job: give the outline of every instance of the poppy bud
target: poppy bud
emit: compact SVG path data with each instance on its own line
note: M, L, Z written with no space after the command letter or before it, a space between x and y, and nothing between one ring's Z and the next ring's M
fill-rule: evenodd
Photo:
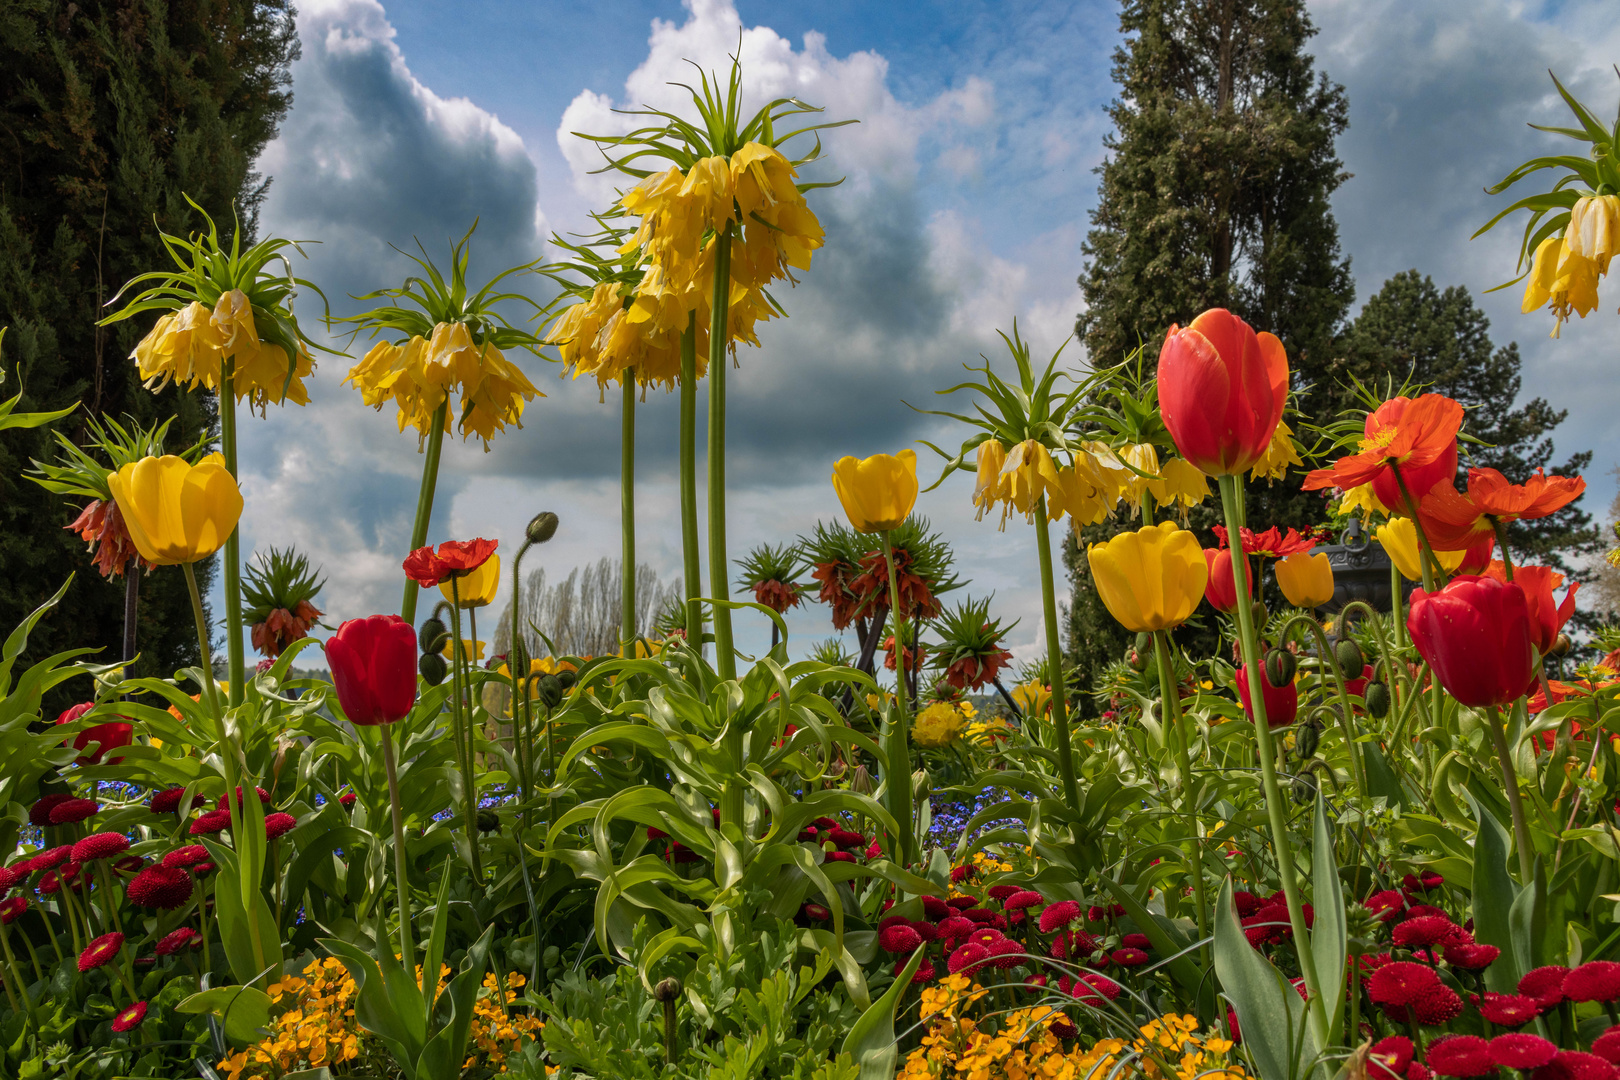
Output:
M442 656L437 652L421 654L418 664L418 669L423 678L429 685L434 686L440 685L448 673L448 665Z
M554 536L559 523L559 518L554 512L544 511L534 517L528 524L525 531L528 542L534 544L545 543Z
M1547 655L1551 657L1560 658L1568 654L1572 648L1572 640L1567 634L1559 633L1547 651Z
M430 618L421 625L418 635L418 642L421 653L437 653L441 646L442 640L447 634L446 628L442 621L436 618Z
M536 683L537 696L544 707L548 709L554 708L561 700L563 689L559 677L551 674L545 674Z
M478 831L487 833L498 831L500 826L500 821L497 812L488 808L481 808L476 812L475 821Z
M1297 805L1308 805L1316 799L1317 789L1313 779L1308 773L1297 777L1292 784L1292 796Z
M1365 660L1362 652L1357 643L1353 640L1347 638L1341 640L1335 647L1335 657L1342 671L1359 674L1365 665Z
M1302 761L1314 756L1319 745L1320 731L1314 722L1302 725L1297 729L1296 738L1296 748Z
M1274 648L1267 653L1264 663L1264 671L1267 680L1273 688L1281 688L1293 682L1297 663L1293 654L1284 649Z
M577 681L577 676L575 672L570 670L564 670L557 673L556 677L560 687L564 690L571 689Z
M1146 654L1152 650L1154 646L1154 636L1146 631L1136 633L1135 642L1135 648L1138 653Z
M1127 652L1126 658L1128 666L1134 671L1141 672L1145 670L1148 662L1143 653L1135 649L1132 649Z
M667 977L658 982L653 988L653 997L660 1002L667 1002L675 1000L679 995L682 989L680 979L673 977Z
M1364 698L1368 714L1374 718L1380 719L1387 715L1391 704L1390 694L1387 686L1381 682L1370 682L1365 689Z

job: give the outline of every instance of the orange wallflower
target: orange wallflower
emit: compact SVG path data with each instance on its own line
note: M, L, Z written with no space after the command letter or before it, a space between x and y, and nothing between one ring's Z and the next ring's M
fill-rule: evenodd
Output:
M1523 485L1511 484L1497 469L1470 469L1467 493L1460 493L1450 484L1438 485L1423 497L1420 509L1421 522L1432 546L1439 550L1459 550L1478 540L1482 534L1494 532L1494 523L1545 517L1568 505L1585 491L1585 482L1581 477L1546 476L1540 469Z
M1456 464L1456 437L1464 417L1461 404L1440 394L1425 394L1413 400L1402 397L1391 398L1367 416L1359 452L1339 459L1330 468L1314 470L1308 474L1302 488L1312 490L1334 487L1347 491L1370 482L1379 501L1401 513L1404 505L1395 471L1397 467L1414 501L1420 499L1436 482L1454 476Z

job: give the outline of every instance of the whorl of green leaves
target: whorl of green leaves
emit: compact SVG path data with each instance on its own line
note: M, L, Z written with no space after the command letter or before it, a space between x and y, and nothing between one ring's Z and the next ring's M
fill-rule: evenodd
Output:
M101 452L106 464L60 431L52 432L63 455L63 464L54 464L33 460L30 469L34 482L56 494L109 501L113 498L107 479L110 474L145 457L165 455L164 439L173 417L152 428L142 428L130 417L128 429L111 418L102 421L87 415L86 425L89 436L89 448ZM193 464L201 457L207 443L206 437L178 455Z
M940 670L948 669L952 664L965 659L981 659L1004 647L1006 635L1018 624L1018 619L1004 627L999 619L992 619L989 614L993 596L978 600L969 597L953 607L945 609L932 625L941 638L930 659L931 665Z
M244 620L251 624L265 621L278 608L294 613L300 603L313 600L325 583L318 570L312 570L306 556L292 548L283 550L272 547L267 553L259 553L247 568L243 584Z
M743 588L751 588L758 584L769 581L779 581L792 587L797 584L794 580L804 567L804 560L797 544L770 545L763 544L757 546L738 562L739 574L738 585Z

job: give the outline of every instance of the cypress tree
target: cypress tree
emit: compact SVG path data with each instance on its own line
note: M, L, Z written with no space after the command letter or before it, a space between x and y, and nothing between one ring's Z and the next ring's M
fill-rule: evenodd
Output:
M58 409L78 401L82 408L56 425L78 442L87 437L83 417L130 418L143 425L173 417L167 444L176 451L213 434L217 415L212 395L169 387L155 395L142 387L128 353L153 322L149 316L98 329L102 305L135 274L171 265L156 230L183 235L202 225L183 197L193 197L226 231L235 222L249 241L267 184L252 167L290 105L288 65L298 52L292 9L285 0L81 0L11 0L0 15L0 326L10 325L6 341L7 396L24 388L20 410ZM64 530L80 507L38 487L23 474L32 459L52 460L53 440L44 430L0 432L0 635L55 592L70 571L77 576L62 604L29 641L35 657L78 646L102 647L101 660L119 657L124 600L120 579L102 580L77 537ZM160 569L141 581L139 674L167 673L198 659L191 609L181 574Z
M1349 121L1345 91L1317 72L1304 44L1316 32L1302 6L1292 0L1124 0L1120 25L1128 40L1114 54L1114 76L1121 94L1107 109L1115 129L1107 138L1097 205L1083 250L1087 262L1079 281L1086 307L1075 325L1094 365L1116 364L1141 345L1151 364L1170 324L1186 324L1208 307L1224 307L1281 338L1289 353L1299 411L1308 422L1346 405L1332 344L1355 293L1329 204L1331 194L1347 177L1333 145ZM1080 547L1072 535L1064 551L1073 586L1069 618L1070 655L1087 710L1093 706L1084 691L1125 648L1126 636L1107 614L1093 588ZM1259 525L1310 526L1322 503L1298 491L1299 473L1252 491L1249 517ZM1114 520L1082 531L1080 544L1105 538L1125 526ZM1207 527L1215 517L1196 515L1193 524Z

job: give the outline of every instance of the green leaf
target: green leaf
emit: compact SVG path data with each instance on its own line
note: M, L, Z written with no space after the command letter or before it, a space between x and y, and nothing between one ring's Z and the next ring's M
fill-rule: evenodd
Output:
M1212 991L1205 968L1191 955L1178 955L1194 943L1187 939L1173 923L1150 912L1130 890L1104 876L1100 878L1102 885L1110 891L1142 932L1148 936L1155 949L1163 957L1173 957L1163 965L1185 992L1200 996L1200 1007L1212 1012Z
M851 1054L860 1066L860 1080L892 1080L896 1072L898 1049L894 1023L897 1006L923 958L926 948L919 947L886 993L864 1011L848 1033L841 1047L841 1053Z
M268 1032L273 1001L264 991L252 986L238 985L214 988L190 995L174 1007L179 1012L200 1014L211 1013L218 1017L227 1037L234 1043L240 1046L253 1044L261 1040Z
M1233 1002L1245 1044L1264 1080L1297 1080L1306 1076L1319 1051L1309 1032L1304 1003L1287 979L1248 941L1237 918L1232 899L1232 883L1229 877L1221 889L1214 911L1214 963L1223 993Z
M1369 795L1373 797L1383 797L1389 800L1390 805L1407 806L1406 793L1390 767L1384 754L1372 741L1363 744L1365 767Z
M450 1003L450 1014L444 1025L428 1040L417 1062L416 1074L423 1080L449 1079L460 1076L475 1003L487 964L490 945L495 928L492 924L468 950L459 972L447 986L444 996ZM448 866L444 877L449 878Z
M1499 821L1465 790L1478 825L1474 846L1472 909L1475 938L1479 943L1494 945L1502 951L1499 960L1486 969L1485 980L1488 990L1500 993L1512 993L1527 969L1520 967L1514 954L1510 915L1521 889L1512 879L1508 870L1509 850L1508 834Z
M296 913L313 874L331 858L337 848L351 849L369 844L373 839L369 833L355 827L344 825L330 829L313 837L301 836L298 855L289 870L285 882L286 909L283 914L284 923L289 923Z
M1509 912L1510 935L1514 960L1523 973L1543 965L1542 944L1545 933L1547 899L1545 869L1542 859L1537 855L1535 862L1534 883L1520 891Z
M1313 834L1313 896L1314 920L1310 933L1310 946L1315 960L1320 990L1327 1015L1330 1019L1329 1043L1336 1043L1346 980L1347 927L1344 901L1332 834L1328 826L1324 796L1318 795Z

